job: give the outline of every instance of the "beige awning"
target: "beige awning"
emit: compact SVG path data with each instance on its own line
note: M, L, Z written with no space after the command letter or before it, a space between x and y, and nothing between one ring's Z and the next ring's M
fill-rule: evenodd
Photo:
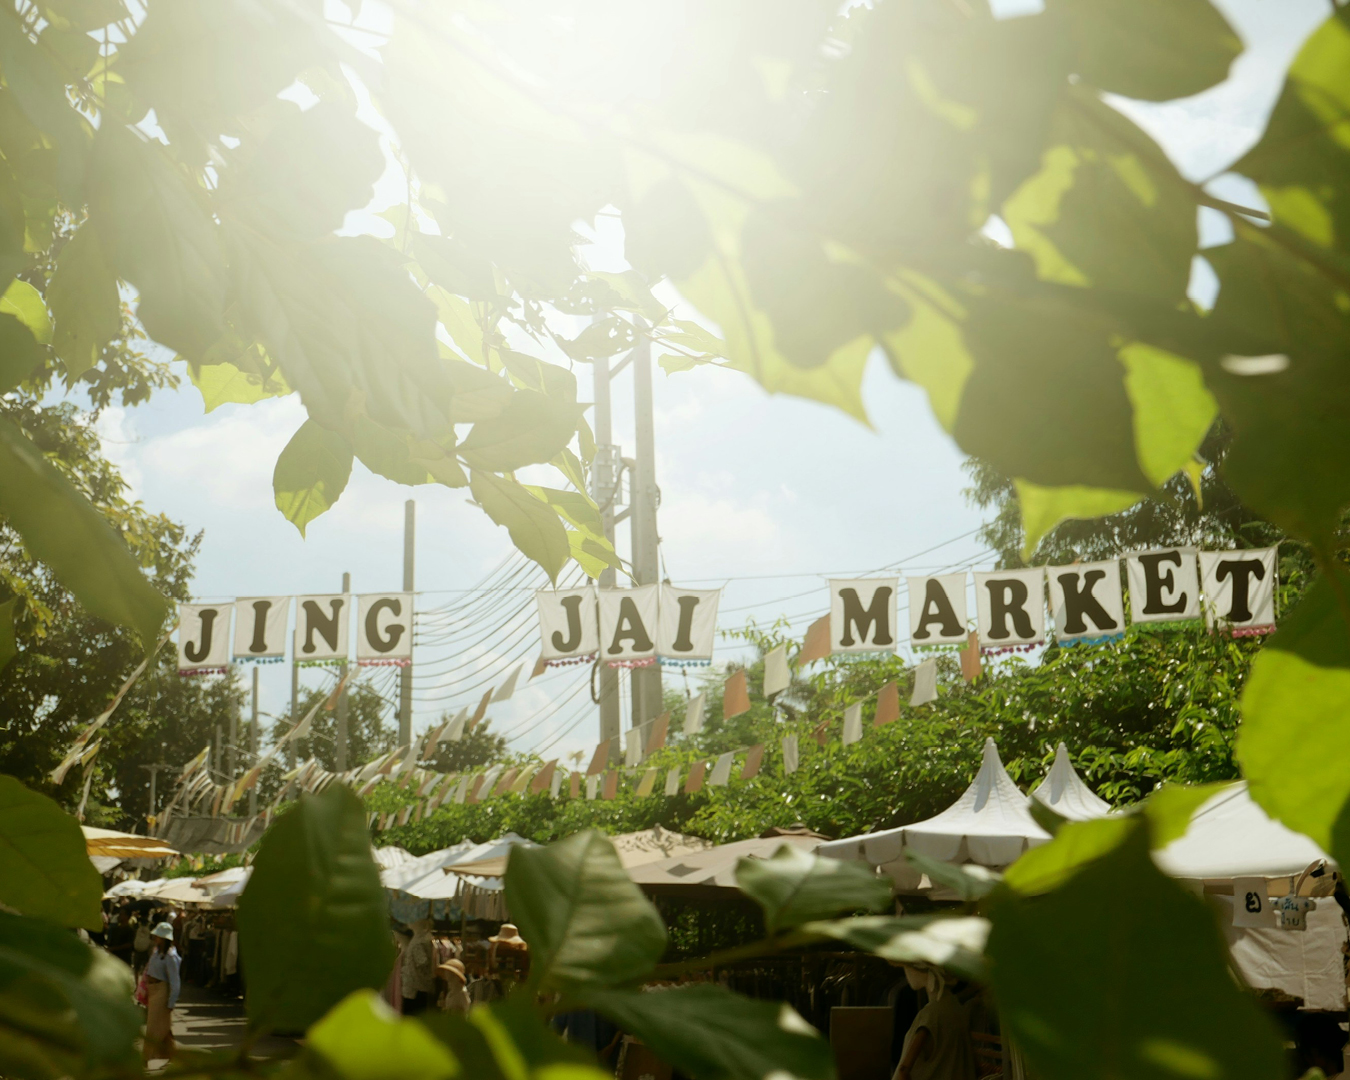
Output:
M85 826L81 826L86 842L87 852L90 856L114 857L124 859L173 857L181 854L160 838L137 835Z

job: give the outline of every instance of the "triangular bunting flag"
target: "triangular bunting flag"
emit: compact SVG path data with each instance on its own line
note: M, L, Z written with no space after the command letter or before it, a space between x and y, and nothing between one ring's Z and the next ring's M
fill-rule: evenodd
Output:
M874 720L874 727L880 727L899 719L899 696L898 685L892 681L885 684L878 693L876 713Z
M538 794L550 786L556 772L557 758L549 761L535 774L530 783L529 788L529 794Z
M799 668L826 657L830 654L830 616L826 614L812 623L808 628L797 658L797 664Z
M591 762L586 771L588 776L597 775L605 769L610 757L612 740L608 740L598 744L593 755Z
M741 773L741 780L749 780L756 776L761 768L766 744L760 743L751 747L747 754L746 761Z
M658 773L657 768L649 768L645 772L638 785L635 792L635 797L640 798L645 798L651 795L653 791Z
M474 713L466 726L466 730L472 730L484 718L488 706L492 699L494 691L493 688L489 688L484 694L479 703Z
M645 754L649 755L662 748L666 745L670 715L668 711L662 713L651 722L647 736Z
M693 697L687 705L684 723L683 732L686 736L696 734L702 731L706 698L706 690L703 690Z
M707 763L703 760L694 764L685 782L684 794L692 794L698 792L702 787Z
M544 673L548 667L548 663L542 654L536 661L529 678L530 680Z
M496 691L492 698L492 702L496 703L508 701L514 693L517 681L523 667L523 663L517 665L510 673L505 681Z
M723 701L723 719L729 719L749 711L750 703L748 693L746 673L743 668L733 673L725 682Z
M978 679L981 673L981 661L979 636L977 632L972 631L969 635L966 647L958 652L962 676L967 683L971 683Z

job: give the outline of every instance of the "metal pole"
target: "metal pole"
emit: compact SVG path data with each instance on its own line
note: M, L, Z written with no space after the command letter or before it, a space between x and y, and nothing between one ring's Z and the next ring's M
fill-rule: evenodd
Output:
M412 668L410 663L400 669L399 740L400 746L410 746L412 739ZM403 592L414 592L415 524L415 500L406 500L405 506L403 569Z
M148 766L150 773L149 808L148 818L154 818L156 813L156 802L157 774L160 767L157 765Z
M299 670L298 657L293 647L293 657L291 677L291 694L290 723L292 727L299 722ZM292 756L296 758L303 756L298 748L292 748Z
M227 751L226 757L227 773L231 780L236 779L238 734L240 709L238 705L230 711ZM235 674L235 665L229 665L227 669L227 677L232 689L234 684Z
M341 773L348 769L348 746L349 736L347 687L343 685L337 704L335 771ZM343 572L342 590L344 597L350 592L350 572ZM348 670L348 661L344 658L339 667L339 680L345 680Z
M597 358L593 363L593 383L595 436L598 449L591 473L592 495L600 508L605 535L612 545L615 538L614 506L617 495L617 450L612 444L612 428L609 361ZM599 740L603 742L620 737L621 726L618 670L610 667L601 660L599 664L599 703L600 717ZM611 566L601 572L598 584L603 588L613 588L616 583L616 572Z
M252 697L249 739L250 761L250 768L256 768L259 757L259 667L255 664L252 670ZM249 793L249 812L251 817L257 815L258 785L256 779Z
M650 338L645 336L646 324L641 318L635 318L638 340L633 352L636 464L633 482L631 527L633 573L638 585L656 584L659 580L659 538L657 528L658 491L656 482ZM662 677L659 663L632 670L632 725L637 726L657 716L662 710Z

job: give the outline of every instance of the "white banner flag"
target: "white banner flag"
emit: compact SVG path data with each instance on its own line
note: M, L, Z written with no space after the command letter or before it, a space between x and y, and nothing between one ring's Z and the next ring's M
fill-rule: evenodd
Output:
M367 594L356 597L358 614L357 623L357 661L386 660L410 660L412 656L414 594L409 592L386 594Z
M910 638L913 645L952 644L964 644L968 635L967 575L963 572L946 575L908 578Z
M897 595L899 581L897 577L857 579L834 579L830 580L831 598L830 625L832 653L848 653L882 651L894 651L896 644Z
M536 592L542 643L541 656L544 661L589 656L598 650L599 635L597 622L595 591L592 586L570 589L541 589Z
M1125 629L1124 606L1119 563L1115 560L1048 568L1050 606L1057 638L1062 641L1116 634Z
M602 659L609 661L631 661L655 658L656 642L660 585L648 585L626 590L602 589L598 591L601 652Z
M1200 552L1199 556L1206 620L1210 627L1232 628L1273 626L1275 622L1275 599L1277 579L1277 548L1219 552Z
M233 604L179 604L178 665L181 672L225 667L230 661L230 616Z
M689 590L663 584L660 588L659 609L658 654L673 659L712 660L716 636L716 620L721 590Z
M1126 561L1132 621L1137 623L1171 621L1199 618L1200 614L1200 595L1194 548L1161 549L1130 555Z
M285 656L286 632L289 620L290 596L272 597L240 598L235 601L233 655L235 659L258 658L279 658Z
M345 660L348 656L348 620L350 597L343 594L327 594L297 597L294 657L299 660Z
M1001 646L1035 644L1045 640L1044 567L974 574L977 601L978 629L981 646L997 648Z

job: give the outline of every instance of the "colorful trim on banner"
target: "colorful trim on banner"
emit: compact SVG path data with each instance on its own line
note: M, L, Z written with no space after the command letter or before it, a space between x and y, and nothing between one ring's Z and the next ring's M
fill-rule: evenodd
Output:
M631 669L644 668L655 666L658 661L654 656L649 658L634 660L617 660L607 661L609 667L614 668L622 668Z
M1272 633L1276 630L1276 626L1272 624L1247 627L1218 627L1219 632L1226 633L1235 638L1261 636Z
M675 668L679 669L697 667L708 667L713 662L709 659L689 659L661 656L657 658L662 666Z
M236 664L278 664L286 662L285 656L265 657L237 656L232 658L232 662Z
M405 658L389 658L385 659L366 659L357 661L357 667L409 667L413 663L410 659Z
M594 663L598 656L598 653L592 653L588 655L568 658L552 659L545 661L545 665L550 668L572 666Z
M299 660L295 662L298 667L307 668L326 668L339 669L348 661L340 659L314 659L312 660Z
M1077 646L1093 646L1106 644L1124 639L1125 631L1114 634L1071 639L1066 641L1056 639L1055 644L1062 648Z
M192 677L205 676L215 674L224 674L228 672L228 667L217 667L190 669L180 669L177 673L182 677Z
M981 647L982 655L990 656L1014 653L1028 653L1045 646L1047 642L1037 642L1023 645L1017 645Z

